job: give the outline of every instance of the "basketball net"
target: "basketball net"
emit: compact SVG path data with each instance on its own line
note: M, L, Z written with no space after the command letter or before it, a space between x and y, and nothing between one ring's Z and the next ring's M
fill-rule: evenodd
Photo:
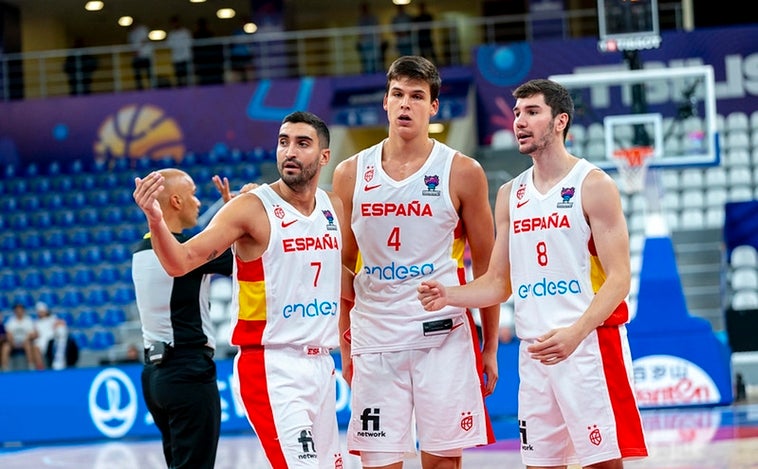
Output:
M653 147L649 146L636 146L613 151L614 161L622 181L624 191L630 194L643 191L645 187L646 176L650 161L654 151Z

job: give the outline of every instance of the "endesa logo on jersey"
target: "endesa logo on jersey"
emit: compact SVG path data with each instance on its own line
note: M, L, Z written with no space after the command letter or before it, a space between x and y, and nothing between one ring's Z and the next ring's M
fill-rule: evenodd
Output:
M334 301L325 301L314 298L313 302L305 303L299 303L287 305L282 309L282 315L286 318L309 318L323 316L335 316L338 310L338 302Z
M374 276L381 280L404 280L410 278L422 277L430 274L434 272L435 268L434 264L430 263L418 265L404 265L393 262L388 265L382 266L364 266L364 271L367 275Z
M571 228L569 217L564 214L560 215L555 211L554 213L546 217L535 217L531 218L515 219L513 223L513 227L514 233L551 229L556 229Z
M578 280L574 279L568 280L550 280L544 278L532 284L522 284L515 290L520 298L526 298L530 296L537 297L543 297L561 295L581 294L581 288Z
M314 250L335 250L339 248L338 238L327 233L321 237L304 237L286 238L282 240L282 247L285 252L307 251Z

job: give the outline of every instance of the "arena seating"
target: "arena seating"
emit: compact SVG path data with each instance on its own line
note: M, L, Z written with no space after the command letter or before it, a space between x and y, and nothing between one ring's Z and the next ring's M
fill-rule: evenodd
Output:
M139 331L131 273L131 248L147 231L144 216L132 199L134 177L167 166L180 167L192 175L198 186L198 196L204 209L210 207L220 196L210 181L213 174L229 177L232 188L237 189L247 182L256 181L261 172L258 166L273 154L264 148L245 152L218 147L215 152L200 155L188 154L179 166L168 161L144 161L138 166L124 160L115 161L111 169L105 164L86 164L78 159L71 162L32 163L24 167L7 166L0 176L0 292L1 319L6 320L15 302L22 302L33 316L34 302L43 301L50 305L53 312L66 320L84 355L82 364L96 363L114 347L124 348L126 342L139 343L139 338L123 331Z

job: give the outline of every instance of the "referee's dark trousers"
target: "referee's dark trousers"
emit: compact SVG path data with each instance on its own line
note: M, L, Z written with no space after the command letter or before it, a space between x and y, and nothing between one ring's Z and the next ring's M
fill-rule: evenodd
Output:
M205 347L186 347L171 348L162 364L150 364L147 355L141 377L144 398L147 406L162 436L163 450L169 469L213 469L215 460L220 432L221 415L220 398L217 382L217 373L212 349Z

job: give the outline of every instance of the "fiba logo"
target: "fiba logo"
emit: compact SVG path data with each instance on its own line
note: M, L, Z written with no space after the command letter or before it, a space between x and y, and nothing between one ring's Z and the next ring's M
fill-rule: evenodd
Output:
M98 374L93 381L89 391L88 404L90 416L95 426L101 433L110 438L119 438L125 435L132 427L136 419L138 408L138 402L136 390L130 378L121 370L114 368L107 368Z
M131 160L143 158L155 159L170 158L177 162L181 161L185 152L182 130L174 119L167 115L163 109L153 105L142 105L130 104L119 109L116 113L109 116L103 121L98 130L98 140L94 145L95 158L99 161L107 161L120 158L127 158Z

